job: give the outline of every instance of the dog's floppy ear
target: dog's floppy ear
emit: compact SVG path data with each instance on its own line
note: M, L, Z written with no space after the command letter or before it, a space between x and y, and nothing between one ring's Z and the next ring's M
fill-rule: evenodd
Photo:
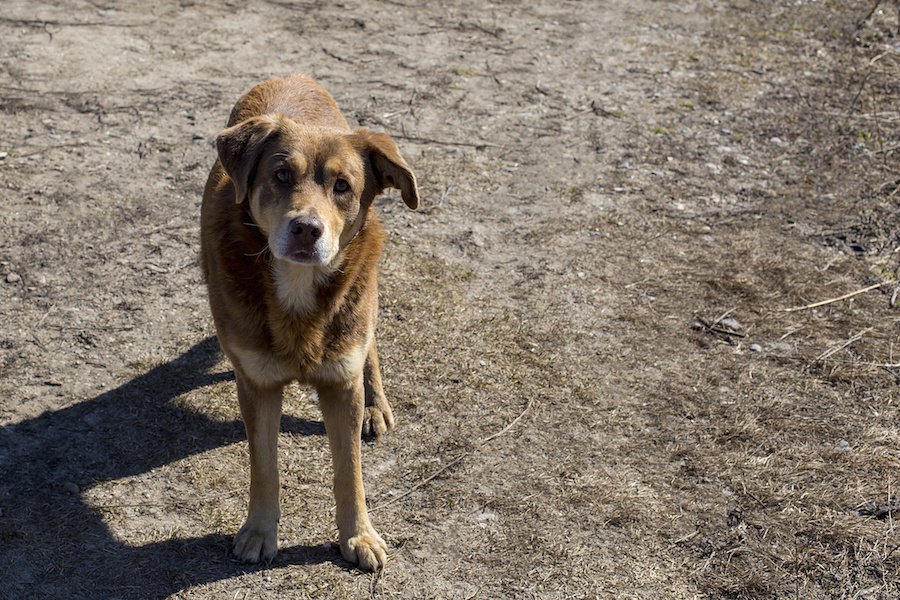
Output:
M280 119L269 115L250 118L224 130L219 134L216 141L219 158L224 169L234 185L236 202L240 204L248 195L251 182L263 148L266 142L280 128Z
M391 137L383 133L372 132L365 129L359 129L354 132L353 137L354 144L363 156L367 158L375 179L373 196L378 194L388 187L399 189L403 200L409 208L415 210L419 205L419 198L416 179L410 167L402 157L396 144Z

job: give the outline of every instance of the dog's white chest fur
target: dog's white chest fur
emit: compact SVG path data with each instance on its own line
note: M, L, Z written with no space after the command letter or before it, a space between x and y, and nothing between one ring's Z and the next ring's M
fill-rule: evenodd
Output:
M316 305L316 288L325 276L322 269L311 266L289 263L285 261L277 260L273 266L273 272L277 298L282 308L289 312L296 312L302 314L312 311Z

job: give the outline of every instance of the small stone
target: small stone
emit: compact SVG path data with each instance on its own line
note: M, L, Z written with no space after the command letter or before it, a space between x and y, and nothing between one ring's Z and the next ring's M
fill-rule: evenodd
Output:
M728 317L721 320L720 322L722 325L731 329L734 331L739 331L743 329L743 325L735 319L731 317Z
M794 350L794 346L789 343L781 341L777 341L779 342L774 342L769 345L770 350L778 352L786 353L790 353Z
M850 445L848 441L844 439L840 439L837 443L835 447L835 451L840 452L849 452L851 449Z
M88 426L92 427L96 427L103 422L104 418L104 414L99 409L91 412L84 416L83 420Z
M11 284L20 282L21 280L21 276L14 272L9 272L11 273L8 273L5 279L6 282Z
M8 152L2 151L0 151L0 160L2 160L8 157Z
M497 514L490 510L486 509L476 515L476 520L481 523L488 521L493 521L497 520Z
M751 344L749 347L752 352L762 352L762 347L758 344Z

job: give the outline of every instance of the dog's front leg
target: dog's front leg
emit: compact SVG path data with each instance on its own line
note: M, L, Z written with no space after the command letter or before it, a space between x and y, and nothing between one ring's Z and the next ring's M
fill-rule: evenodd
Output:
M277 455L277 444L282 406L282 387L264 389L254 385L244 376L236 374L239 403L248 438L250 458L250 494L247 520L235 537L232 551L237 558L246 562L254 563L273 559L277 552L277 530L280 517L279 494L279 479Z
M361 457L361 434L364 410L363 379L361 375L354 381L343 385L318 386L317 390L330 446L334 471L334 493L336 504L336 516L341 552L344 558L350 562L357 563L361 569L372 571L383 568L386 557L386 545L369 521L362 478Z

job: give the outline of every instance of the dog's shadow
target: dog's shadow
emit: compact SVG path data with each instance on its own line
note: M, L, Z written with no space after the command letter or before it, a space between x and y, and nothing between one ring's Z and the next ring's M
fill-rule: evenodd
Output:
M97 512L83 501L80 490L98 482L141 474L185 457L246 439L241 422L219 422L177 406L172 400L182 393L234 377L231 373L210 373L219 360L218 343L211 336L169 363L158 366L115 389L88 400L0 430L0 597L163 597L191 586L232 577L254 568L229 559L227 537L215 534L197 538L176 537L140 547L114 537ZM275 564L343 563L338 552L324 545L283 548ZM322 423L284 416L281 429L300 435L324 435ZM138 505L148 501L137 492L133 502Z

